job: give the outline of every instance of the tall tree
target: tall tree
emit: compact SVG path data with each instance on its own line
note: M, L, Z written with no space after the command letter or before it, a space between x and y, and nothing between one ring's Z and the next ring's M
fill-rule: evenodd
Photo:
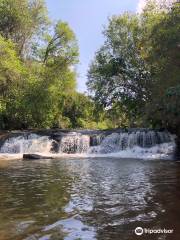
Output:
M5 39L9 39L16 44L17 50L21 57L25 57L28 53L29 49L29 45L30 45L32 40L34 36L40 33L48 23L47 10L43 0L0 0L0 33Z
M136 15L125 13L126 14L116 17L112 17L109 21L108 27L104 33L106 40L103 46L96 54L95 58L90 67L88 74L88 82L87 84L89 89L94 92L95 101L103 105L110 108L118 104L119 104L134 122L134 117L138 117L141 112L149 96L150 75L148 66L140 55L140 47L139 41L141 34L141 29L139 26L138 18Z
M154 6L154 14L150 16L152 12L147 5L142 15L142 29L144 37L142 51L144 56L146 56L146 60L150 66L153 77L152 99L148 104L148 108L147 115L151 122L157 123L162 126L168 127L172 127L177 129L180 122L180 110L178 102L180 102L179 95L180 77L180 45L179 47L180 39L180 3L176 2L170 7L160 9L156 6Z
M118 109L120 115L125 112L130 123L136 119L136 123L142 125L143 122L150 126L172 127L177 130L180 121L179 98L180 53L179 49L180 35L180 3L176 2L169 4L163 4L153 0L147 0L147 3L141 14L134 15L126 14L111 18L108 26L104 33L106 40L101 49L96 53L95 58L90 67L88 75L88 86L94 97L95 101L99 103L112 112L113 108Z

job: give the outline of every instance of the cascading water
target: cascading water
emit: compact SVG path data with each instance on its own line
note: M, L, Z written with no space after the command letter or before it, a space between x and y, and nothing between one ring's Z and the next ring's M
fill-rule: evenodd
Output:
M41 136L34 134L30 134L28 135L24 135L16 137L9 138L9 139L5 141L0 150L1 153L11 153L9 154L18 153L22 153L20 154L27 153L48 153L51 151L52 145L52 140L48 140L50 139L46 136Z
M138 132L126 133L113 133L104 138L99 146L91 149L91 152L104 153L118 152L138 146L142 148L149 148L153 147L158 144L168 143L173 141L172 136L167 132L161 132L147 131L149 132L141 131L136 131Z
M119 133L113 133L105 137L100 144L101 145L95 146L90 148L89 152L90 156L92 154L104 156L105 155L118 157L145 158L163 158L173 154L175 147L174 135L173 136L167 132L145 131L135 131L128 133L129 132Z
M42 154L51 155L58 157L65 154L79 154L90 157L96 156L105 156L126 157L143 158L162 157L167 156L173 152L175 147L175 143L174 138L170 133L150 130L132 130L134 131L125 132L121 131L119 132L107 133L106 131L93 134L91 132L87 134L78 132L60 133L56 137L52 136L43 136L36 134L23 134L19 136L15 137L11 137L2 144L0 149L0 153L7 154L11 154L38 153Z
M74 133L76 132L68 134L63 137L62 138L59 145L59 153L72 153L70 154L79 153L83 153L87 152L90 146L90 137L86 135L82 135L79 133Z

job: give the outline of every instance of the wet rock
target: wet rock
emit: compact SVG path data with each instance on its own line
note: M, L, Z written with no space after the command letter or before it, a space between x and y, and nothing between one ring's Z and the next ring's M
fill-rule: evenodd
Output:
M53 159L53 157L41 155L39 154L23 154L23 159L35 160L40 159Z

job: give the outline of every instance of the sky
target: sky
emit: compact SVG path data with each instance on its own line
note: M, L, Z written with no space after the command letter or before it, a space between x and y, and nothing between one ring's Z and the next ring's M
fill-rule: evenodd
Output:
M108 22L108 17L115 15L121 14L125 11L130 11L134 12L138 10L142 7L144 0L46 0L50 18L55 22L57 20L67 21L75 33L77 38L80 52L80 62L77 67L78 79L78 91L82 92L86 91L87 72L89 64L90 64L94 57L95 53L100 47L103 44L104 40L102 33L104 26L106 26Z

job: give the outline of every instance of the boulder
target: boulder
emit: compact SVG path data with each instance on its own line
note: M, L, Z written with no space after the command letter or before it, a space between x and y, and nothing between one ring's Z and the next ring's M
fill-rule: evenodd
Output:
M38 154L23 154L23 159L35 160L40 159L52 159L54 158L50 156L46 156Z

